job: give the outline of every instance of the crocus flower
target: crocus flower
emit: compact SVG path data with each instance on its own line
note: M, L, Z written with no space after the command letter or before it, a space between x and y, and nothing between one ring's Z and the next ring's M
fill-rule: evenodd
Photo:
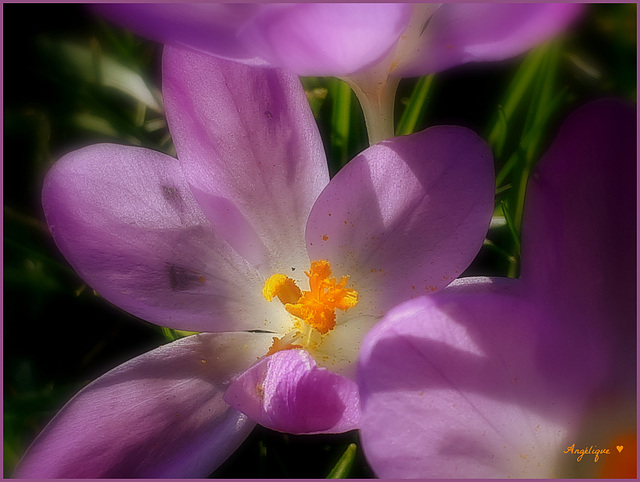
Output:
M425 75L468 62L500 60L516 55L555 34L573 20L581 6L569 4L477 4L473 3L435 4L339 4L308 3L300 4L198 4L118 4L98 6L99 11L121 24L143 35L165 43L187 47L217 56L242 62L283 68L302 76L348 76L364 71L381 62L391 54L394 74L403 77Z
M150 38L172 45L178 45L240 62L283 68L302 76L339 76L349 83L361 102L371 143L393 136L393 106L396 89L400 78L424 75L444 70L468 62L501 60L518 54L555 34L569 24L582 9L578 4L427 4L370 4L310 3L305 4L120 4L96 6L102 13L126 27Z
M47 220L57 245L76 270L105 299L143 319L176 329L200 332L148 352L112 370L84 388L58 413L29 449L16 474L23 477L184 477L208 475L237 448L256 422L273 429L293 433L342 432L359 426L359 402L354 370L362 337L390 307L404 300L442 289L462 272L482 245L493 209L493 167L489 148L470 130L451 126L435 127L413 135L391 139L365 150L330 180L321 140L299 79L283 71L250 67L190 51L165 47L163 63L163 96L178 159L143 148L104 144L90 146L67 154L55 164L44 182L43 203Z
M635 477L636 463L635 331L636 269L635 221L636 217L636 147L635 112L626 105L601 101L585 106L566 121L556 140L533 174L527 194L522 246L522 277L518 280L481 278L459 279L434 297L412 299L393 310L369 333L363 344L359 369L362 407L362 439L366 457L379 476L393 478L533 478L603 476Z

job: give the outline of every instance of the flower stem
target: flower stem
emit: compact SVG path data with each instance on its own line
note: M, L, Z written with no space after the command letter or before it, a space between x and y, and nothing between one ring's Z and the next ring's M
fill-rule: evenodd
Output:
M385 74L376 76L364 75L342 78L352 88L360 103L363 111L370 145L377 143L394 136L394 109L396 93L400 78L391 77Z
M341 78L350 85L360 102L365 119L370 145L374 144L395 136L394 125L394 107L397 88L401 77L401 66L405 66L413 60L424 41L423 37L430 18L435 10L439 8L439 4L415 4L413 8L409 23L402 36L398 39L395 49L377 64L370 68L357 74ZM394 75L390 74L395 71Z

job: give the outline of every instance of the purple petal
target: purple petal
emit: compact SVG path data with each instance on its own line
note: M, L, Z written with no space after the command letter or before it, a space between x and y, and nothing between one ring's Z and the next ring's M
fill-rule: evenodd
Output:
M470 130L451 126L431 128L413 135L391 139L371 147L350 162L335 176L316 202L308 222L306 236L310 258L330 260L336 276L350 275L350 284L360 293L360 304L376 307L376 315L401 301L435 291L447 285L461 273L474 258L484 241L493 208L494 177L491 152L483 141Z
M367 336L362 346L359 370L362 406L361 436L367 459L379 476L386 478L529 478L562 476L557 463L570 443L591 445L577 434L589 395L610 367L603 366L600 352L576 343L544 306L524 301L516 292L518 280L468 280L435 296L427 296L407 302L391 312Z
M299 75L342 76L351 74L380 61L394 48L409 21L411 6L407 4L372 4L308 3L262 9L245 27L240 36L245 45L275 66L285 68Z
M328 183L328 171L322 143L306 97L299 80L295 77L275 70L254 68L187 51L166 47L163 68L163 89L168 119L178 155L191 188L209 220L236 250L260 269L264 276L297 268L300 274L308 265L304 241L304 227L312 205L321 190Z
M254 424L223 401L222 396L231 378L249 366L268 348L270 338L264 334L239 333L219 335L201 334L179 340L142 355L112 370L84 388L64 407L33 443L17 469L16 476L24 478L64 478L203 477L208 475L234 452L250 432Z
M212 53L222 58L229 58L244 62L260 64L265 61L257 58L255 53L245 47L238 39L238 32L242 27L262 6L255 4L229 4L209 3L187 4L103 4L92 7L106 17L139 34L157 41L171 45L191 48L199 51Z
M415 57L406 65L399 68L398 76L419 76L444 70L464 63L476 61L497 61L517 55L558 33L577 17L583 6L576 4L542 4L504 3L488 4L448 3L441 6L431 18L424 34L422 44Z
M263 329L264 312L274 310L261 295L263 278L216 234L193 198L176 159L147 149L101 144L71 152L56 163L47 176L43 191L43 203L47 221L58 247L80 275L107 300L143 319L175 328L196 331L215 331L249 329Z
M357 428L359 419L358 390L355 382L333 373L325 368L319 367L313 359L306 351L297 348L278 352L263 359L235 380L224 396L225 401L265 427L284 432L297 434L310 433L337 433Z
M562 126L555 141L536 169L528 186L523 232L522 277L531 291L537 293L540 299L549 300L566 310L561 315L563 323L589 335L600 344L606 339L612 343L622 366L635 367L636 283L636 113L632 107L613 101L601 101L586 105L571 115ZM619 370L622 375L631 378L627 370Z
M411 6L407 4L307 4L270 5L220 4L158 4L154 5L103 5L94 7L111 19L140 34L173 46L186 47L219 57L257 65L285 68L299 75L348 75L380 60L393 48L409 21Z

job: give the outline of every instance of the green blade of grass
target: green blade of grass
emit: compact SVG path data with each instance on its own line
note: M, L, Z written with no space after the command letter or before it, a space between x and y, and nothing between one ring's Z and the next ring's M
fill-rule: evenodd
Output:
M506 259L509 264L509 266L516 261L513 255L504 249L499 246L489 239L485 239L482 245L490 249Z
M513 215L511 219L515 232L519 234L521 230L526 190L528 179L537 160L541 153L541 147L547 133L547 126L551 117L555 112L564 96L562 92L555 94L560 57L559 43L553 42L546 45L544 49L545 55L534 84L534 92L531 103L532 107L527 114L518 150L522 153L522 163L520 171L516 175L517 180L516 184L517 188L513 192L511 207Z
M507 206L504 201L500 201L500 205L510 234L511 235L514 248L511 254L507 258L509 264L507 276L510 278L516 278L518 274L519 263L521 251L521 245L519 233L517 232L515 228Z
M413 90L408 103L401 116L396 129L396 135L407 135L413 133L424 116L425 110L434 81L435 75L431 74L420 78L416 84Z
M350 130L352 93L348 84L338 79L334 79L329 88L329 94L332 99L332 110L330 120L330 135L329 139L332 158L337 164L340 167L344 166L348 160L348 145Z
M347 478L355 459L356 451L356 443L351 443L347 448L336 464L330 472L326 478L331 479L336 479Z
M533 87L533 95L523 129L520 146L524 148L526 153L530 151L529 144L523 147L523 142L529 142L541 136L545 118L548 117L548 107L552 98L557 76L559 56L559 50L555 43L549 43L542 50L545 54L537 73Z
M501 157L505 146L508 134L507 129L518 107L528 97L527 92L530 90L546 54L546 49L542 47L532 51L524 60L522 64L514 76L505 93L504 99L499 109L496 120L487 138L494 150L496 157Z
M538 133L558 109L566 97L566 89L562 89L547 105L542 111L542 115L539 116L536 124L524 134L520 142L520 147L515 150L496 175L496 186L501 186L505 181L516 165L521 158L525 159L525 162L531 163L536 160L535 154L538 153L542 138Z
M329 90L326 85L328 79L316 77L301 77L301 81L303 85L305 92L313 113L315 119L320 119L322 108L329 92Z
M530 168L534 165L539 155L539 150L545 134L545 127L564 99L564 90L556 94L556 88L560 58L560 51L559 44L551 44L547 59L545 73L540 82L540 88L539 99L532 123L531 128L525 131L525 136L529 137L529 142L526 151L526 159Z
M150 109L161 114L163 109L156 99L145 79L138 73L125 66L115 58L102 55L98 46L94 43L90 48L70 42L62 41L55 45L55 47L66 63L76 70L78 76L90 85L98 83L103 86L116 89L136 100L143 103Z

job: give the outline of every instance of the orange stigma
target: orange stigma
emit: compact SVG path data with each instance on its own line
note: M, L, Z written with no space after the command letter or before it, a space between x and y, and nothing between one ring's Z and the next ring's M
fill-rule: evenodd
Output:
M342 276L338 282L331 274L331 267L327 260L312 261L309 271L304 273L309 277L310 291L302 291L298 288L293 280L282 274L274 274L267 280L263 289L263 295L269 302L276 296L284 304L286 311L298 318L324 335L336 326L336 308L345 311L355 306L358 301L358 293L354 289L346 288L349 276Z

